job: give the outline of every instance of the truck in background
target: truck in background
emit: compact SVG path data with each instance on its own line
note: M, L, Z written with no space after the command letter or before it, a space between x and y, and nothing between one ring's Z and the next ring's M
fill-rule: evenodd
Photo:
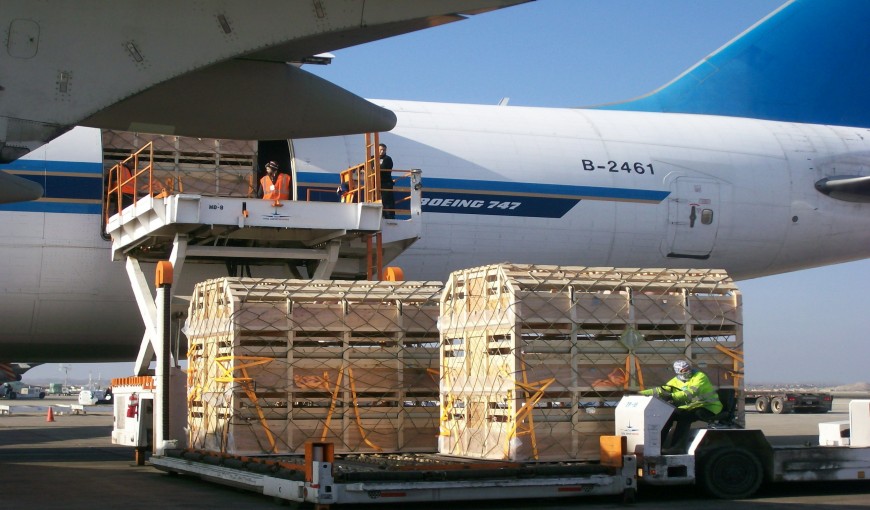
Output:
M826 413L832 410L833 395L825 392L812 392L777 390L756 390L746 389L744 398L747 406L754 406L757 412L764 413L784 414L792 412L803 412Z

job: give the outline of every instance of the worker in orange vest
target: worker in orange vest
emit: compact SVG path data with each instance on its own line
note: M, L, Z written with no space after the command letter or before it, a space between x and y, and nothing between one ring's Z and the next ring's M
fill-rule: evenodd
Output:
M280 172L278 165L275 161L270 161L265 165L266 175L261 178L258 196L264 199L271 200L290 200L291 179L289 175Z
M113 177L109 184L110 193L108 201L110 210L109 215L116 214L119 210L117 204L117 188L120 184L121 198L121 209L133 204L136 193L135 183L132 179L133 176L130 163L126 161L119 164L117 173L109 175Z

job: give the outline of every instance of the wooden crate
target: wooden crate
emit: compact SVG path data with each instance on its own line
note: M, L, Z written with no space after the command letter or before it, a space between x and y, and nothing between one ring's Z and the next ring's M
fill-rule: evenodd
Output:
M341 282L223 278L197 284L192 298L188 321L189 354L188 375L190 442L191 446L236 455L303 453L305 440L326 438L335 442L336 452L433 452L437 448L438 418L438 334L436 330L441 282Z
M742 390L742 333L741 298L738 290L724 271L569 267L502 264L453 272L442 297L440 365L441 371L441 453L478 458L516 460L598 460L598 434L613 432L613 408L624 393L662 384L673 377L672 361L688 357L718 386ZM530 417L524 410L534 408Z

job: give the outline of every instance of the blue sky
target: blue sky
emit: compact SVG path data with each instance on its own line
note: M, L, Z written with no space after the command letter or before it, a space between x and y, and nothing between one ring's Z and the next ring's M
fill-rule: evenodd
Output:
M715 2L707 0L540 0L527 4L477 16L464 21L408 35L333 52L336 57L332 65L307 69L363 97L448 102L495 104L506 96L514 106L574 107L631 99L661 86L733 38L782 4L781 0L732 0ZM870 315L865 310L870 277L870 260L745 281L740 286L744 296L745 342L748 382L802 382L847 383L870 380L864 357L869 351L864 338L870 328ZM73 365L69 376L87 379L89 371L96 378L129 375L133 363L97 365ZM28 378L63 378L55 363L31 371Z

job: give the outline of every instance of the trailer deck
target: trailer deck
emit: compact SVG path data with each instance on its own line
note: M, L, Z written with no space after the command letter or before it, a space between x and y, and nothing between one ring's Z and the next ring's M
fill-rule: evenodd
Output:
M164 455L151 457L151 464L162 471L187 474L226 485L242 488L284 500L320 504L398 503L417 502L555 498L597 495L615 495L632 500L636 490L637 463L633 455L624 456L621 466L609 466L593 463L533 463L491 462L436 455L354 455L333 457L327 452L328 444L314 444L307 456L253 457L228 457L206 452L167 449ZM325 454L325 460L316 459Z

